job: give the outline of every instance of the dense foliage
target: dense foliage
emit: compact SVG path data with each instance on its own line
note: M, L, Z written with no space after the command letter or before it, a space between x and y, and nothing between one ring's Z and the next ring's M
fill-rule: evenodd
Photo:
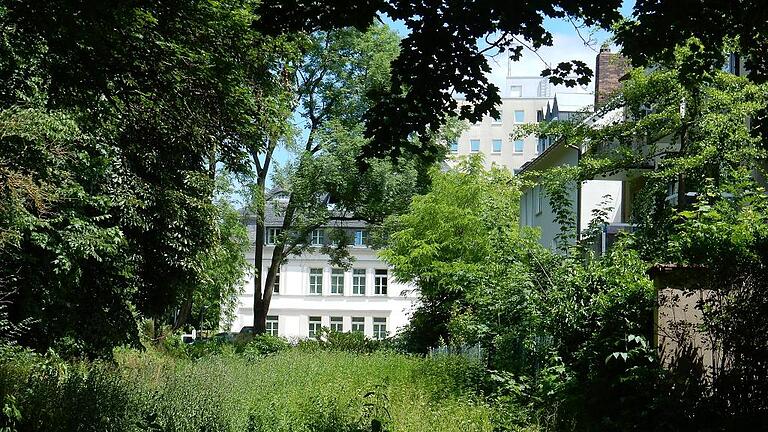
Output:
M53 355L41 356L25 352L4 352L0 369L0 400L3 404L0 427L16 431L295 431L432 431L437 429L449 431L492 431L492 407L477 399L474 379L480 371L480 366L460 358L422 359L384 352L362 355L335 351L305 351L295 348L266 356L228 353L209 355L194 361L177 358L151 351L145 353L124 349L116 351L114 364L102 362L65 362Z

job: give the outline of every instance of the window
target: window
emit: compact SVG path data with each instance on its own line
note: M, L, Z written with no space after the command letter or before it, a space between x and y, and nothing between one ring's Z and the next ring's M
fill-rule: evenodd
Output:
M275 245L277 241L277 237L282 233L282 229L278 228L267 228L266 233L265 245Z
M279 321L278 316L272 315L268 315L266 318L266 333L271 335L274 336L278 336L278 323Z
M366 246L368 243L368 232L365 230L356 230L355 233L354 245L359 247L362 246Z
M316 246L322 246L325 242L325 234L324 230L320 229L316 229L312 231L311 238L311 245Z
M280 290L280 268L278 268L276 272L274 281L273 282L273 293L278 294L279 294Z
M343 318L341 317L330 317L330 330L333 331L339 332L343 332Z
M515 140L514 143L514 152L517 153L522 153L524 148L524 141L522 140Z
M352 294L357 295L365 295L366 281L366 269L353 269Z
M537 151L538 153L542 153L546 148L546 137L542 137L544 136L540 137L539 138L537 147Z
M495 153L501 153L502 145L502 140L500 139L496 139L492 140L492 152Z
M331 274L331 294L343 294L344 290L344 269L332 269Z
M492 122L492 124L497 125L501 125L502 123L502 112L503 111L499 110L499 114L497 117L493 117Z
M510 97L514 98L518 98L522 97L522 85L513 85L511 86L510 87Z
M536 208L537 214L540 214L542 211L542 203L544 199L543 190L542 186L540 185L539 184L538 191L538 204Z
M453 141L450 141L449 145L451 153L458 153L458 142L455 140L451 140Z
M388 270L384 269L375 269L374 290L374 294L379 295L387 295L388 275Z
M351 331L353 332L364 333L365 325L365 321L364 317L352 317L351 322Z
M533 210L536 215L540 214L542 211L542 196L543 194L541 184L534 187L532 194L533 204Z
M320 334L321 326L321 317L314 317L310 316L309 318L309 322L308 335L310 338L314 337Z
M309 284L309 294L322 294L323 289L323 285L322 281L323 277L323 270L319 268L310 269Z
M524 111L522 110L516 110L514 111L515 123L524 123L525 121Z
M386 318L373 318L373 337L376 339L384 339L388 336L387 329Z
M470 140L470 148L471 152L479 152L480 150L480 140L478 139L472 139L474 140Z

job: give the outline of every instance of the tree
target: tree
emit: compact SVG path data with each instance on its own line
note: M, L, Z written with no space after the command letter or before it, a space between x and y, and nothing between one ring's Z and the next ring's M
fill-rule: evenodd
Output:
M262 18L257 24L265 34L276 34L303 31L328 30L350 26L364 29L381 14L403 22L410 32L401 43L401 51L394 63L391 86L375 98L376 103L366 113L367 136L374 138L366 148L367 155L398 155L405 148L416 154L434 157L433 148L423 142L407 140L410 134L439 129L448 114L458 109L451 92L464 93L469 103L460 112L461 120L478 121L485 115L495 115L500 91L484 76L490 69L484 54L490 50L509 51L512 59L518 59L526 46L535 49L553 44L554 38L543 26L545 17L559 18L609 29L616 25L616 41L637 66L674 58L674 48L692 37L698 37L703 43L699 65L690 64L699 70L720 66L721 49L726 42L737 40L736 50L748 58L748 67L753 78L768 76L765 35L768 30L765 8L757 2L742 0L725 3L718 0L639 0L634 3L632 18L623 19L619 13L620 1L603 1L579 0L511 3L502 1L470 2L449 0L438 2L384 0L316 2L301 0L288 1L263 1L258 8ZM570 77L577 75L581 83L588 82L593 73L583 62L572 61L559 64L541 73L556 81L576 85ZM477 44L483 38L488 44Z
M415 197L405 213L388 217L384 225L388 240L380 256L393 267L395 278L416 284L420 297L420 305L414 315L409 334L413 349L422 352L438 343L440 339L450 343L482 341L486 346L493 347L504 327L523 325L527 317L523 298L530 285L526 271L520 270L526 258L525 248L537 249L530 234L520 233L518 222L518 203L520 195L516 179L507 170L495 167L488 171L483 170L480 158L475 157L461 163L456 169L445 172L435 170L431 174L431 188L427 194Z
M371 104L369 95L388 85L390 61L397 55L397 36L385 26L373 26L365 32L349 29L314 33L302 45L303 54L297 64L288 66L295 74L290 82L295 82L296 113L305 123L305 129L292 135L286 130L270 138L266 145L256 145L249 149L255 169L255 180L253 187L256 219L254 253L256 268L254 306L254 325L256 332L264 332L275 278L281 264L292 254L300 254L307 249L311 231L332 221L342 224L344 220L361 219L374 223L383 219L383 215L403 207L418 186L420 164L404 158L398 161L370 160L366 171L362 173L356 167L367 141L363 135L362 115ZM265 257L264 246L266 205L275 205L274 211L282 218L281 233L277 238L270 257ZM271 160L279 143L295 152L295 160L274 171ZM342 263L348 255L346 249L348 241L339 230L331 236L338 236L335 248L325 249L335 262ZM268 202L267 178L273 172L275 186L288 195L285 203ZM264 258L270 260L265 272L260 270ZM329 208L326 196L333 197L334 209ZM441 137L431 136L432 140L439 141Z
M7 2L0 9L0 76L5 84L0 92L3 134L0 138L3 249L0 278L13 295L9 315L14 322L31 317L36 319L23 341L43 350L64 336L74 339L89 355L109 355L112 345L138 342L136 319L143 317L169 322L175 310L190 310L195 295L207 282L206 267L218 246L216 231L217 208L212 204L217 162L239 173L248 165L239 143L262 134L271 114L266 110L275 91L273 62L287 38L264 38L252 29L256 16L249 1L105 5L99 2Z

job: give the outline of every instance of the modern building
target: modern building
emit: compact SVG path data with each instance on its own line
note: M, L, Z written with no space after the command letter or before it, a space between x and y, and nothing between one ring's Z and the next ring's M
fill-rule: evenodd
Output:
M341 223L332 223L312 231L308 239L310 246L307 251L298 256L290 256L281 267L274 287L266 325L268 333L294 339L312 337L324 327L343 332L360 332L371 338L381 339L391 336L408 323L408 315L416 298L413 287L396 281L389 267L377 257L377 252L369 246L366 223L361 221L345 221ZM282 225L280 194L268 202L265 219L264 257L259 266L265 273L270 262L276 238ZM349 251L354 260L351 268L347 269L332 266L329 262L329 256L322 252L322 247L330 244L330 229L343 229L350 241ZM254 278L251 274L246 279L236 312L236 317L231 326L231 331L236 332L245 326L253 326ZM255 218L250 216L245 218L251 243L255 242ZM252 247L246 257L252 263L255 251Z
M555 104L555 99L567 99L568 110L572 103L587 100L589 105L595 97L585 88L568 88L563 85L555 85L549 82L548 78L507 76L505 88L502 92L502 103L498 109L500 114L498 118L485 117L481 122L471 124L458 140L449 144L451 156L448 161L449 165L454 165L464 156L478 153L483 154L486 168L494 164L505 167L516 172L526 162L537 156L541 147L537 136L532 135L520 138L513 138L512 134L519 125L540 122L561 105ZM464 101L459 99L460 105Z

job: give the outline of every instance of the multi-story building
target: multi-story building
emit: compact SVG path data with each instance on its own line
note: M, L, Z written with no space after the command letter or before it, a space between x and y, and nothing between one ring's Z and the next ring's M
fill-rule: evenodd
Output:
M537 137L533 135L516 139L511 136L517 126L528 123L537 123L552 115L553 109L557 109L556 99L567 100L566 109L571 109L573 103L583 103L578 109L585 109L583 102L586 98L588 106L594 98L585 88L568 88L562 85L553 85L547 78L537 77L523 77L509 76L506 80L501 106L497 108L500 114L498 118L486 117L480 122L471 125L462 134L458 140L449 144L452 157L448 161L449 165L457 163L459 157L479 153L483 154L486 168L494 164L505 167L516 172L526 162L534 158L540 152L541 146Z
M408 322L408 315L415 299L413 287L396 281L389 267L377 257L377 252L368 245L368 232L364 221L344 221L317 228L311 232L308 240L310 247L300 256L291 256L282 265L274 285L266 326L268 333L294 339L312 337L324 327L343 332L360 332L371 338L382 339L393 335ZM351 242L349 251L354 260L351 268L334 267L329 262L329 256L321 252L324 245L330 245L329 230L342 228ZM276 238L282 225L282 218L278 213L279 203L268 202L266 212L263 262L256 266L266 273L272 254ZM231 331L236 332L245 326L253 326L254 276L248 275L236 311L236 317L231 326ZM245 217L252 245L255 240L255 217ZM248 261L253 262L255 249L251 248L247 255Z

